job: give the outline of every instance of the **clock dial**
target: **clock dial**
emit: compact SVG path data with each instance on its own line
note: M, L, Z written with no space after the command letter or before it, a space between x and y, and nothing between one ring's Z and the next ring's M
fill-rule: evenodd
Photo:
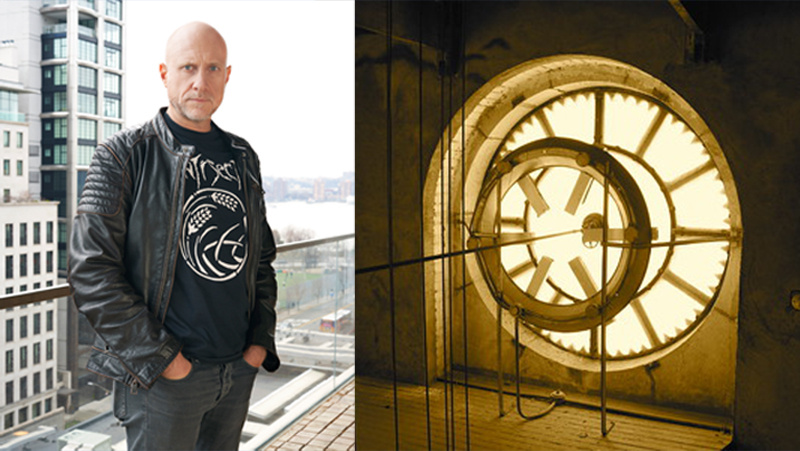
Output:
M729 204L719 170L700 138L681 117L654 98L613 86L569 92L534 109L516 124L497 148L484 180L470 227L469 247L478 248L479 267L496 301L520 315L526 326L555 347L591 359L599 358L597 331L604 310L607 328L607 353L611 359L632 359L676 344L699 325L713 307L727 269L731 243L740 240L741 232L731 227Z

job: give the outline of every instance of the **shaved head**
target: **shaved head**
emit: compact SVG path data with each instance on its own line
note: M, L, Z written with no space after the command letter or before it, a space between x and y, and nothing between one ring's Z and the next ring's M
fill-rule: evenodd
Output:
M186 128L202 132L209 131L211 127L211 117L222 102L225 87L230 74L230 68L227 64L227 49L225 41L219 32L211 26L202 22L191 22L177 29L168 39L165 54L165 61L159 68L162 80L168 92L169 102L167 113L172 120Z
M202 39L208 41L213 45L219 46L222 50L227 58L227 47L224 39L218 31L207 23L197 21L186 24L175 30L167 40L165 55L165 62L169 65L177 53L188 45L193 45L197 40Z

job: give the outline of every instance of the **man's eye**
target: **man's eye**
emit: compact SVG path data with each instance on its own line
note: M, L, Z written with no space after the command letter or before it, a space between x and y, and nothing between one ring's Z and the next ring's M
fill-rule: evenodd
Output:
M193 68L193 66L191 65L184 65L183 68L185 70L192 70Z
M211 66L210 69L212 71L218 71L219 69L219 67L217 66Z

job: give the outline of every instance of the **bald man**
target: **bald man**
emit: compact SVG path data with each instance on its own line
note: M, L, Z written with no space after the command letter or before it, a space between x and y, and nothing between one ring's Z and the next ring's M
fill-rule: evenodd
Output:
M87 367L91 371L114 380L114 414L126 427L128 450L193 449L237 449L254 379L260 367L274 372L280 364L274 345L276 286L273 265L276 249L266 216L258 157L245 140L222 130L210 119L221 103L231 73L224 38L207 23L194 22L177 29L167 41L165 60L158 68L170 103L149 122L117 133L96 148L73 225L69 276L75 304L98 334Z

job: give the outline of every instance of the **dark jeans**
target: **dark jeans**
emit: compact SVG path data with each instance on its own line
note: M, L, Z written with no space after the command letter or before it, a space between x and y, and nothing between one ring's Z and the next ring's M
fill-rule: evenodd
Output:
M128 450L238 450L242 428L247 416L249 401L257 369L249 365L242 359L226 364L210 364L191 359L192 369L185 378L178 380L157 379L149 390L139 388L133 391L119 382L114 383L114 414L126 429Z

